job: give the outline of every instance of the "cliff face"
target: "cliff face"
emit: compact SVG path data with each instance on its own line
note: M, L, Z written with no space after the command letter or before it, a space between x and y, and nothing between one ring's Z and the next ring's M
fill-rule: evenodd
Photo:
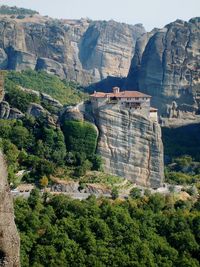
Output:
M0 15L0 69L7 69L22 70L28 68L39 70L43 69L49 72L57 74L62 78L66 77L71 80L75 80L83 85L87 85L92 82L96 82L107 77L108 75L121 77L122 76L127 76L130 63L134 51L135 41L145 30L141 24L133 26L113 21L108 21L72 20L56 20L36 14L19 19L14 16Z
M10 190L7 181L7 174L5 164L2 153L0 151L0 266L11 267L16 267L20 266L19 259L19 249L20 245L19 242L19 238L15 224L14 219L14 213L11 194L10 195Z
M138 114L133 113L128 110L121 110L114 106L108 109L104 107L95 111L94 115L96 124L99 130L98 153L103 157L105 171L119 176L124 177L139 185L151 187L155 188L160 186L162 184L164 175L163 172L163 147L161 137L161 132L159 124L152 122L146 118Z
M195 18L187 22L178 20L166 26L160 30L154 30L153 32L144 35L137 41L135 55L134 55L128 77L126 83L126 87L131 88L135 87L141 91L149 94L153 96L153 105L159 108L160 115L177 118L183 118L188 116L192 116L199 113L200 105L199 106L200 83L200 66L199 62L200 58L200 18Z
M0 153L0 266L5 267L16 267L20 266L19 259L19 251L20 245L19 238L15 224L14 219L14 214L12 198L7 180L7 175L6 166L1 150ZM3 83L3 78L0 74L0 103L3 98L4 94Z

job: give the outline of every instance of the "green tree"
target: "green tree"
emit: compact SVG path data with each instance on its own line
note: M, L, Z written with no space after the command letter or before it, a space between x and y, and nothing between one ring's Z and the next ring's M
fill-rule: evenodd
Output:
M111 196L113 200L117 199L119 197L119 193L117 188L115 187L114 187L111 192Z
M141 196L141 190L138 188L133 188L132 190L131 188L130 194L129 194L131 198L136 199L140 198Z
M94 155L96 149L97 141L97 134L96 130L93 125L87 122L71 121L65 121L63 125L63 132L64 132L67 149L69 151L74 151L80 153L85 153L87 157L88 158Z
M45 188L48 186L48 181L49 183L47 176L43 176L40 180L40 185Z

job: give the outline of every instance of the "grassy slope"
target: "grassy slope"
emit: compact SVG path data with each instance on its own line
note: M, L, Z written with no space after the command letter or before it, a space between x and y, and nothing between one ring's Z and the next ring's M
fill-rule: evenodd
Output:
M71 105L75 104L79 102L87 96L85 94L79 90L80 88L78 85L72 82L64 81L61 80L56 76L48 74L45 72L38 72L30 70L20 72L12 71L7 72L6 77L6 79L12 82L17 85L27 88L31 89L51 95L54 98L58 100L63 104L67 104Z

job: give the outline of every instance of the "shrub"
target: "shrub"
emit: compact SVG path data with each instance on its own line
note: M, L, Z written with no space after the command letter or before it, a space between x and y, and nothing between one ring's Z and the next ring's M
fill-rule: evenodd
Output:
M63 127L63 132L64 132L67 149L68 151L72 151L80 153L85 153L86 157L89 158L95 153L97 142L97 133L93 125L87 122L71 121L65 121Z

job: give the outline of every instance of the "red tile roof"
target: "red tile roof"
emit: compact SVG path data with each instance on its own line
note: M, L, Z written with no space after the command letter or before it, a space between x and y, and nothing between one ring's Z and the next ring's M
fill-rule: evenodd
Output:
M111 93L95 92L94 94L90 95L91 97L100 98L112 97L123 98L129 98L142 97L151 98L151 96L149 95L147 95L137 91L122 91L120 92L115 93Z

